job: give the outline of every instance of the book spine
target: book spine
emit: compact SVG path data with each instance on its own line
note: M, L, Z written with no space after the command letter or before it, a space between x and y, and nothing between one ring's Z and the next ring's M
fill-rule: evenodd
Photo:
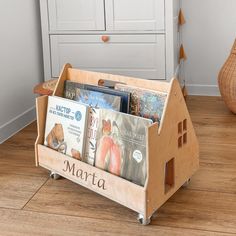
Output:
M99 119L99 109L97 109L90 107L89 110L87 120L87 133L86 142L85 153L85 157L83 161L91 165L94 165L95 160L96 144L96 137Z
M90 109L87 105L86 107L85 114L86 112L85 117L84 128L83 133L84 131L83 135L83 139L82 150L82 155L81 153L82 157L82 161L83 160L86 154L86 150L87 132L88 125L89 121L88 123L89 113L89 109Z

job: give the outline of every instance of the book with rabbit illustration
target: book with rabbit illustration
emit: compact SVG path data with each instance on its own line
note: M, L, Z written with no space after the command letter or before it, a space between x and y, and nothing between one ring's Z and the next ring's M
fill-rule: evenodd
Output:
M45 138L44 145L45 145L57 151L77 159L81 160L84 155L86 133L87 123L88 107L85 105L59 97L53 96L48 96L48 102L47 113L45 131Z
M131 93L130 114L137 116L139 116L152 119L154 121L152 122L156 122L160 123L162 116L164 107L167 97L167 93L162 92L158 91L150 90L128 85L122 84L115 84L115 89L122 91L130 92Z
M96 145L96 149L95 166L102 169L106 170L109 172L122 177L139 185L144 186L146 178L146 128L152 124L152 120L140 117L133 116L131 115L104 109L100 109L99 114L99 121L96 138L97 142Z
M116 90L102 86L96 86L94 85L77 83L72 81L66 80L64 83L64 97L70 99L75 100L76 96L76 92L77 88L79 89L83 89L91 91L99 92L105 94L113 95L114 96L118 96L121 98L121 102L120 111L125 113L129 113L130 94L131 93L127 92Z

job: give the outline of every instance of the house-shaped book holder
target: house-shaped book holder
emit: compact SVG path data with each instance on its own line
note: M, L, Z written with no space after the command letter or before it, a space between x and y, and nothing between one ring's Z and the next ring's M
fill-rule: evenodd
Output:
M58 175L62 176L95 192L123 205L139 213L139 219L141 223L145 225L150 223L151 215L162 205L182 186L187 182L199 167L199 150L198 143L188 110L179 84L177 80L173 78L170 83L150 80L146 80L128 77L85 71L74 69L67 63L63 69L60 76L53 95L59 96L63 96L64 81L69 80L81 83L96 85L101 84L105 81L118 82L138 87L168 93L160 125L155 123L147 129L147 172L146 182L144 187L135 184L127 180L104 171L88 164L72 158L51 149L43 145L46 119L48 96L41 96L36 99L37 114L38 136L35 145L35 152L36 164L50 170L54 178Z

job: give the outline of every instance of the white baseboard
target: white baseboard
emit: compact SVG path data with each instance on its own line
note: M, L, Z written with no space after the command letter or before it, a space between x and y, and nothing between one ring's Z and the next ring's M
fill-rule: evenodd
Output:
M189 95L193 95L210 96L220 96L220 92L218 86L216 85L208 85L192 84L186 84L186 87Z
M5 125L0 126L0 144L2 143L15 134L29 124L33 122L36 118L36 111L35 106L27 110L21 114L4 124Z

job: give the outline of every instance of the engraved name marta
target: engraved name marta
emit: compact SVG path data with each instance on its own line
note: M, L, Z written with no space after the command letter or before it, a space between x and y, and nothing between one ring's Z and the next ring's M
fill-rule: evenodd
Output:
M105 184L105 180L104 179L100 179L97 177L95 172L93 173L87 173L89 172L82 170L84 169L77 168L75 165L75 163L71 164L68 160L65 160L64 163L65 167L64 165L63 171L72 175L85 182L89 182L93 184L92 185L96 186L101 189L106 190Z

